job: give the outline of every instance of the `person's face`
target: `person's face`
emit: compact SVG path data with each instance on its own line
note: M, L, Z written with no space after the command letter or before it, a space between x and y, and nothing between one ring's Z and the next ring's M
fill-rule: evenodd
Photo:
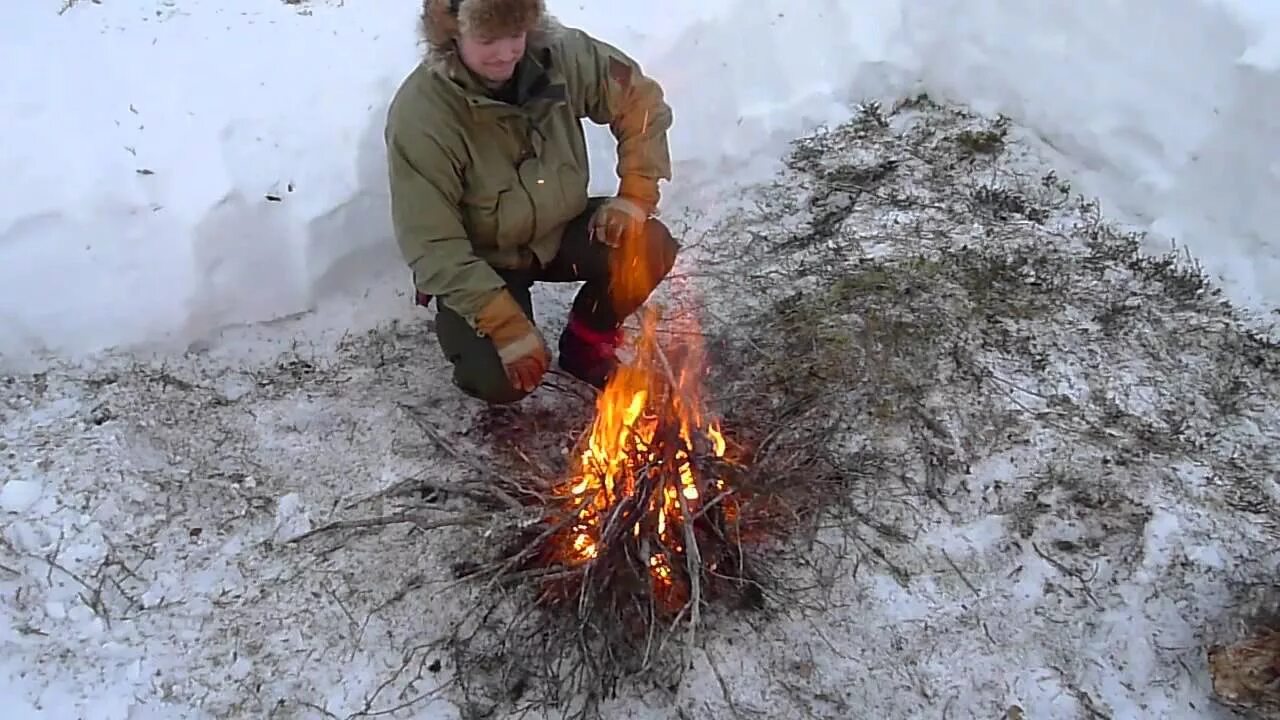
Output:
M527 33L521 33L514 36L498 38L477 37L464 34L459 38L459 53L464 65L493 86L501 85L511 78L520 59L524 55Z

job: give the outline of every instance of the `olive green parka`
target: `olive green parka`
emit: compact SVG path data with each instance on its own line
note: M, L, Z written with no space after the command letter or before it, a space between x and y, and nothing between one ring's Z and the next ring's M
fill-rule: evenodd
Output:
M535 258L545 265L557 254L565 225L587 208L588 160L582 118L608 126L618 143L619 192L657 206L660 181L671 177L667 132L673 121L661 87L621 50L546 16L528 38L527 48L508 96L498 99L461 63L453 43L428 45L427 57L407 76L391 101L385 129L392 217L396 240L418 291L437 298L475 327L477 313L505 284L495 268L524 268Z

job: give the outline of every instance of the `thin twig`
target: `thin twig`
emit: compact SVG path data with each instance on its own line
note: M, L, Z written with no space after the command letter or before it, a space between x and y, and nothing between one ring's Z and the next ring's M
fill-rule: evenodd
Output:
M981 595L977 588L972 584L958 566L952 559L945 549L940 550L944 558L966 586L976 597L980 597Z
M719 669L717 660L710 648L704 648L704 652L708 659L709 664L721 688L723 696L734 718L742 720L742 716L739 712L731 692L724 678Z
M446 441L430 423L424 414L414 406L399 402L400 407L412 417L426 435L434 441L440 449L444 451L456 460L468 466L484 477L490 478L493 482L490 491L512 509L521 509L523 505L500 488L499 485L506 482L506 478L501 477L493 470L464 455Z
M690 587L690 621L688 627L688 643L691 650L695 643L696 630L700 622L701 615L700 608L702 600L701 579L703 566L701 554L697 539L694 532L694 523L690 509L683 493L678 490L676 494L682 511L682 522L685 539L685 547Z
M318 535L341 530L356 529L363 529L409 523L421 530L426 531L448 527L480 524L490 517L480 514L470 514L448 517L436 520L430 520L420 514L411 513L399 514L333 522L321 527L313 529L288 540L290 544L299 543Z
M1087 580L1082 573L1069 567L1062 562L1051 556L1039 547L1038 543L1031 543L1035 553L1060 572L1069 577L1073 578L1079 582L1082 590L1095 607L1101 609L1102 605L1096 598L1092 592Z
M431 490L446 496L453 495L469 498L481 504L490 504L495 494L493 486L480 483L447 483L427 479L419 475L399 481L384 489L349 503L343 509L349 509L384 498L400 496L416 490Z

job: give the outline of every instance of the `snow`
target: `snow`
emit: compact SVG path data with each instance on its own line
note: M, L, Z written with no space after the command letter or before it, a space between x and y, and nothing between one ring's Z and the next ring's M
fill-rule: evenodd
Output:
M375 711L412 700L416 718L460 718L460 710L430 694L445 681L421 670L444 608L404 568L430 578L447 576L452 537L427 557L408 535L349 543L346 561L291 546L290 542L407 476L459 472L409 431L394 399L435 402L444 430L463 433L477 412L451 392L421 314L409 306L406 277L390 235L381 138L386 101L416 60L416 1L283 3L276 0L80 0L59 14L61 2L15 3L0 30L0 65L41 69L0 74L5 192L0 194L0 370L11 373L0 408L0 699L16 717L110 719L267 716L283 701L301 718ZM850 118L856 102L925 93L1011 118L1075 187L1133 226L1150 231L1149 251L1185 246L1237 303L1264 318L1280 309L1280 159L1280 8L1262 0L1137 0L1078 3L953 0L840 1L654 0L643 3L549 3L557 16L622 46L662 81L675 112L676 181L666 188L666 216L726 218L741 188L772 178L791 138ZM1091 569L1117 593L1086 621L1073 620L1072 578L1036 551L1009 542L1011 517L985 510L962 523L936 525L918 539L920 581L905 589L889 572L840 584L878 626L850 617L817 644L802 621L738 641L767 648L770 658L734 657L742 704L777 708L766 683L749 683L802 643L834 688L849 658L883 642L927 660L911 670L867 664L849 687L883 715L1021 704L1030 718L1065 717L1087 705L1078 688L1088 686L1116 717L1203 717L1204 685L1178 670L1204 619L1186 598L1217 608L1230 602L1209 580L1236 573L1238 547L1252 536L1209 507L1220 479L1201 465L1170 466L1132 543L1142 560L1129 578L1101 557ZM1083 358L1064 358L1044 392L1151 416L1162 396L1151 388L1096 388ZM1042 446L975 462L970 490L997 496L1036 463ZM1240 421L1230 436L1258 462L1277 431L1270 416ZM606 131L592 129L593 190L611 190L613 159ZM1045 517L1039 533L1075 543L1105 520ZM721 696L702 662L683 699ZM386 678L408 662L423 676L385 691ZM1094 668L1064 679L1070 653L1089 653ZM994 648L961 637L988 616ZM922 701L911 686L925 676L941 701ZM1280 503L1280 485L1259 477L1259 493ZM404 323L389 334L364 335L394 318ZM867 257L896 252L868 240ZM1200 574L1170 576L1183 563Z
M22 513L32 508L38 500L41 492L41 484L31 480L15 480L7 481L0 489L0 509L13 513Z
M97 4L84 0L60 15L44 3L23 3L6 24L0 58L10 68L38 62L42 73L9 73L0 86L10 106L3 152L9 189L0 200L0 348L9 359L46 353L79 355L115 345L177 347L214 337L219 328L289 316L324 306L365 327L403 303L404 276L389 235L380 135L387 97L417 56L415 2L384 3L372 9L336 3L297 6L263 0L138 0ZM994 0L858 3L823 0L800 10L782 0L681 3L668 0L627 7L552 3L553 12L623 45L665 84L678 118L671 138L679 180L668 192L667 211L706 210L724 182L765 178L782 144L806 130L847 117L850 102L919 90L1013 117L1059 149L1078 184L1153 233L1152 249L1163 250L1170 238L1188 247L1240 302L1265 311L1280 304L1280 250L1275 239L1280 168L1269 151L1280 139L1275 119L1280 99L1280 17L1267 3L1147 0L1071 6ZM612 161L605 132L594 131L594 190L610 190ZM76 52L50 56L46 39L54 33ZM368 293L382 302L350 307Z

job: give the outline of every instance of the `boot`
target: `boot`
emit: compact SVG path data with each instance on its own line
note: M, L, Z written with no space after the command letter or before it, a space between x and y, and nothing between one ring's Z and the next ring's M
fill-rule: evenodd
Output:
M558 363L564 371L602 390L618 365L616 351L621 341L621 329L603 331L590 328L579 318L571 315L568 323L559 340L559 354Z

